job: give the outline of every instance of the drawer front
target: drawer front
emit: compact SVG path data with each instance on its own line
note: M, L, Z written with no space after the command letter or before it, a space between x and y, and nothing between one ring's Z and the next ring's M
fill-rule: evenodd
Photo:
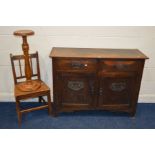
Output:
M64 58L66 59L56 59L55 62L55 66L57 71L64 71L62 72L66 71L69 72L67 71L76 72L96 72L97 64L96 59L68 59Z
M102 72L103 71L137 71L140 67L141 69L142 63L142 62L138 60L139 61L133 60L101 60L100 63Z

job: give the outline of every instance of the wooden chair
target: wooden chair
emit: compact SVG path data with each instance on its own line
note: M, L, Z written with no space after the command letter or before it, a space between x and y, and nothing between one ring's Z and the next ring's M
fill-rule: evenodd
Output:
M22 119L22 114L25 113L37 110L48 108L48 112L50 116L52 112L51 98L50 94L50 90L48 86L42 81L41 82L40 72L39 61L38 52L35 53L29 55L30 62L32 73L32 80L38 80L42 83L41 84L40 88L34 91L30 91L24 92L26 91L22 91L17 87L23 82L25 82L26 75L25 77L24 67L21 62L23 61L24 63L24 55L14 55L10 54L12 68L14 80L15 87L14 88L14 92L16 103L16 108L18 119L18 123L20 127ZM20 101L22 100L29 99L31 98L38 98L40 103L41 102L44 103L43 105L31 108L26 109L22 109L20 105L21 104ZM45 100L43 97L43 96L47 96L47 102L45 102ZM34 67L33 63L34 64L33 60L37 61L35 62L36 66ZM17 71L19 72L18 74L17 76ZM15 64L15 62L17 63L19 64ZM36 68L36 72L35 74L35 70ZM23 80L25 80L24 81L20 81ZM17 69L18 66L18 71Z

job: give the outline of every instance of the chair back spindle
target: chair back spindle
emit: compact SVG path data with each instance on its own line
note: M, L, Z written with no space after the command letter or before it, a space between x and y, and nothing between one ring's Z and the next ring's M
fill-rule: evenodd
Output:
M14 83L16 84L20 82L22 81L20 80L24 80L25 82L26 78L25 73L24 67L25 69L25 65L24 61L25 59L24 55L14 55L10 54L10 56L12 68L13 75L14 79ZM40 80L41 80L40 75L39 59L38 52L32 54L31 55L30 53L29 58L31 68L32 76L31 78L33 79L34 78ZM16 65L15 63L17 60L18 64ZM37 63L32 63L35 61ZM17 74L18 73L20 74Z

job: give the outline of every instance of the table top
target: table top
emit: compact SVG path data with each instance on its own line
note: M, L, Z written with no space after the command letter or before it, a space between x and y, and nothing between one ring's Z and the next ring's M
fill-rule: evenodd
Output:
M142 52L137 49L118 49L94 48L71 48L57 47L53 47L52 52L51 50L50 56L51 58L56 57L74 58L102 58L117 59L115 58L122 59L148 59L148 57L142 53Z
M30 30L18 30L14 32L14 35L19 36L27 36L34 35L34 31Z

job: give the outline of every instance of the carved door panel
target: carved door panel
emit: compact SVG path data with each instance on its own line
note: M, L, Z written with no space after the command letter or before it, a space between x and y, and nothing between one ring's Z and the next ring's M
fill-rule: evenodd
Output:
M61 73L61 75L59 75L59 84L61 88L59 95L60 100L61 100L59 104L62 104L59 106L76 106L74 107L81 106L86 106L90 107L93 106L95 98L95 74L93 75L86 74L66 73Z
M105 73L101 76L99 90L99 106L106 106L104 107L113 106L125 106L130 106L130 105L132 101L132 95L134 92L133 87L134 89L135 80L134 76L135 78L134 71L133 73L127 72L129 73L121 72L122 73L116 72L118 73L113 72Z

